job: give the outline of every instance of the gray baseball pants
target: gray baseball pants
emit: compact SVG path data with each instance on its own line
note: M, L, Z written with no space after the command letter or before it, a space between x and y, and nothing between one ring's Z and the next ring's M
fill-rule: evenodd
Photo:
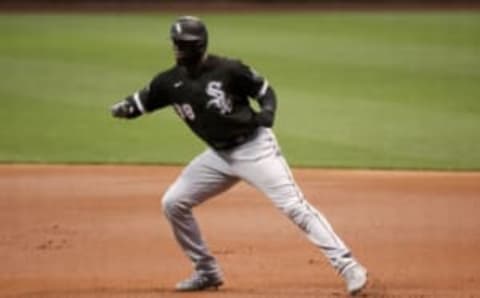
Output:
M280 148L271 129L265 128L259 128L255 137L250 141L231 150L218 151L207 149L188 164L181 174L165 193L163 199L163 209L170 223L177 241L183 250L193 263L195 271L199 274L213 275L221 275L220 269L215 259L209 251L202 237L197 223L192 213L192 208L204 202L210 198L230 188L239 180L243 180L265 194L279 210L291 219L324 254L335 269L339 272L355 263L350 251L333 230L326 218L311 205L304 197L293 177L289 167L281 153Z

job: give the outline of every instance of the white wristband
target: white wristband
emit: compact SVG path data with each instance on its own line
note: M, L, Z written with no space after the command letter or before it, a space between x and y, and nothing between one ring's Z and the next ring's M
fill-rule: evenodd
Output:
M141 102L139 94L139 92L137 92L133 95L133 99L135 104L139 111L143 114L145 113L145 109L142 103Z

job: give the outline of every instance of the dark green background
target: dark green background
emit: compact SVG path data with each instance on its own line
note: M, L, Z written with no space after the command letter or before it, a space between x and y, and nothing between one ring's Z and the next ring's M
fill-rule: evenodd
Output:
M275 130L290 163L297 166L365 168L392 168L480 170L480 12L342 12L223 14L200 14L209 27L212 52L241 59L269 79L278 94L279 108ZM134 121L120 121L110 118L109 108L111 104L147 84L157 72L172 65L173 59L167 31L175 16L170 14L47 14L0 14L0 66L2 77L0 81L0 162L107 163L185 163L205 148L169 108Z

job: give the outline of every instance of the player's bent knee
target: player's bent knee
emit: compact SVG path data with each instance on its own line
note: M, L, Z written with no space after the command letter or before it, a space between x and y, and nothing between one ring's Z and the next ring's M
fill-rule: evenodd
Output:
M182 200L182 197L177 195L169 190L165 194L162 199L162 207L164 212L167 216L168 217L177 217L188 212L193 207L184 200Z
M179 201L175 200L168 199L164 199L162 202L163 211L167 217L177 217L181 215L185 212L190 208L187 207Z

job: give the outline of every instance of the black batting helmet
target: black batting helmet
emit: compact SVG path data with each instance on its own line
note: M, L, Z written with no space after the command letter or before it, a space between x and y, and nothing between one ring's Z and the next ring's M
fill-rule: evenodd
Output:
M208 34L207 29L203 22L196 17L190 16L182 16L173 23L170 30L170 36L175 47L175 51L177 62L182 65L195 65L202 59L206 52L208 41Z

